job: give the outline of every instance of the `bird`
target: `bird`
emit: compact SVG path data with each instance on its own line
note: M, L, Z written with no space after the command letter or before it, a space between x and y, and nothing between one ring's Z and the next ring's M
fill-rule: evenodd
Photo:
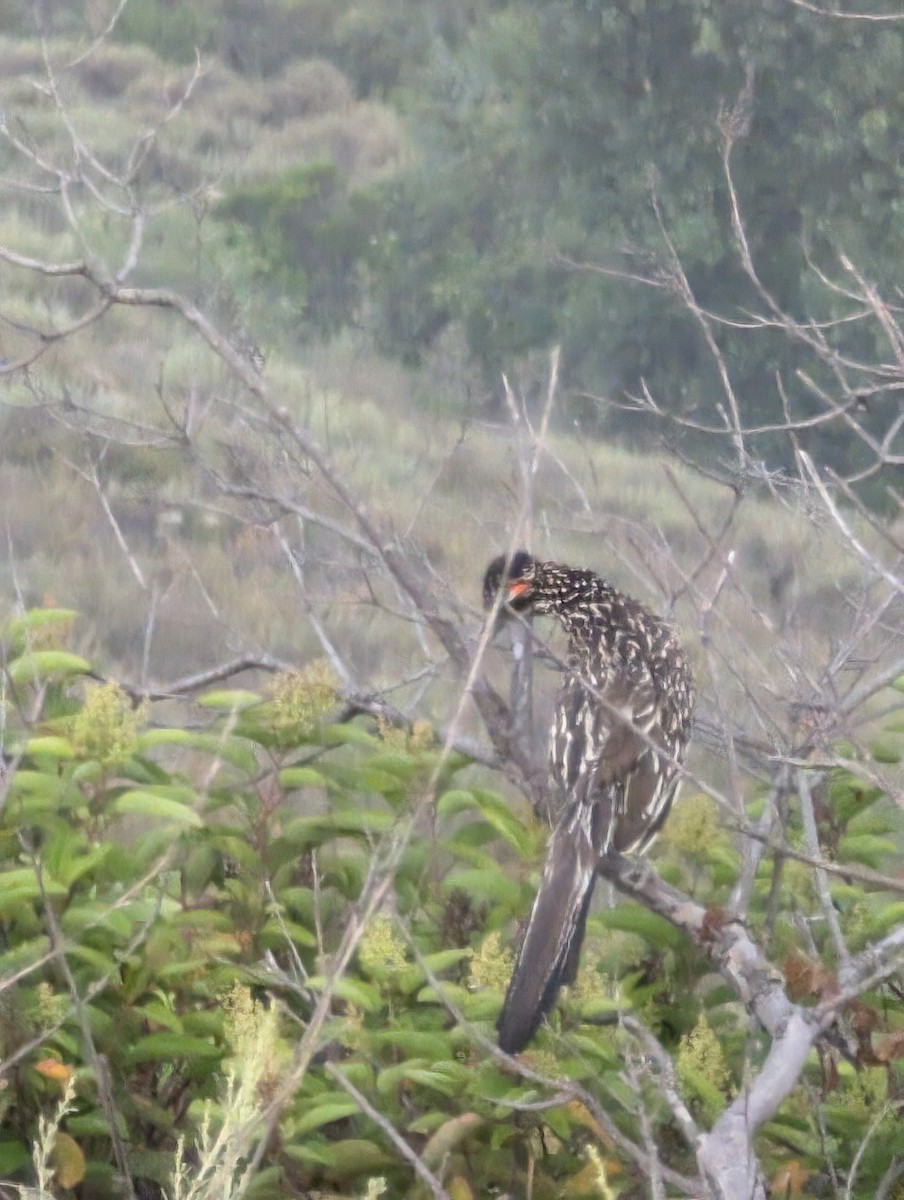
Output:
M645 851L661 828L674 800L689 739L695 696L691 669L675 633L665 620L590 570L539 560L522 550L492 559L482 580L484 607L507 617L517 614L551 615L568 636L567 668L555 703L549 738L550 814L553 827L539 885L497 1025L499 1048L513 1055L526 1046L555 1002L560 987L574 982L597 872L607 857Z

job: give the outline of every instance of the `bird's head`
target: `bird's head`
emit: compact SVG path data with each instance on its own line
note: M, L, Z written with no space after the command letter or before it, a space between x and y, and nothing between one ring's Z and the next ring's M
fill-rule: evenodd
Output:
M532 556L523 550L519 550L507 555L500 555L489 564L484 575L483 590L484 606L486 610L492 609L498 595L501 591L503 605L515 611L525 611L531 607L535 592L538 563Z

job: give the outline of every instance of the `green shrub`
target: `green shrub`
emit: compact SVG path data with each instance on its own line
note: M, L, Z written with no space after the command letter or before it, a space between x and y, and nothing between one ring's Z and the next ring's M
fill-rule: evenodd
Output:
M445 755L426 723L407 732L361 720L339 723L331 673L319 663L274 678L258 691L209 691L175 724L113 685L84 681L89 664L66 648L75 614L46 608L6 622L1 632L8 764L0 786L0 1056L4 1073L0 1173L13 1184L74 1187L91 1199L117 1196L118 1154L141 1187L167 1187L177 1200L233 1196L278 1197L320 1189L338 1197L415 1194L412 1171L387 1131L395 1130L456 1197L534 1188L534 1195L646 1194L643 1175L610 1139L585 1103L506 1069L488 1050L511 964L510 930L529 905L545 835L460 755ZM639 1140L637 1092L625 1082L625 1060L635 1044L617 1020L622 1012L646 1023L675 1058L680 1089L700 1123L709 1124L740 1088L749 1035L743 1006L714 980L706 956L666 921L634 903L621 902L591 916L582 970L522 1059L537 1072L581 1084L627 1135ZM887 1166L886 1140L874 1138L858 1153L867 1128L890 1117L898 1100L904 1005L894 988L861 996L853 1011L864 1071L839 1068L828 1081L816 1060L759 1140L772 1179L809 1178L823 1169L827 1131L838 1170L859 1154L857 1197L871 1195ZM899 807L840 768L816 800L821 828L841 862L882 868L899 857L904 835ZM734 879L733 848L710 803L691 795L665 842L664 867L682 887L695 887L715 915ZM805 953L789 919L780 917L774 935L790 993L801 1003L817 1003L833 984L830 941L818 918L817 896L787 869L777 910L808 922L813 943ZM900 900L841 877L833 885L839 919L851 944L881 936L902 918ZM651 1093L644 1101L661 1153L674 1169L694 1173L661 1102ZM750 922L766 920L775 880L762 870ZM337 975L332 965L355 929L355 954ZM892 731L877 747L886 764L898 753Z

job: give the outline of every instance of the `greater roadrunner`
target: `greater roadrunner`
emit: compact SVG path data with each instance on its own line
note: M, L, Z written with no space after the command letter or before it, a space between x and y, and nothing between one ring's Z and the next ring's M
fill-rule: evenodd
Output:
M560 986L574 981L597 869L604 857L647 848L665 820L679 783L678 767L686 751L694 700L691 672L675 635L668 625L639 602L623 594L593 572L537 560L523 551L493 559L484 576L484 604L491 609L500 591L505 609L554 616L569 637L568 669L557 698L550 734L549 760L553 791L551 810L555 816L542 877L497 1027L500 1047L512 1054L523 1048L553 1004Z

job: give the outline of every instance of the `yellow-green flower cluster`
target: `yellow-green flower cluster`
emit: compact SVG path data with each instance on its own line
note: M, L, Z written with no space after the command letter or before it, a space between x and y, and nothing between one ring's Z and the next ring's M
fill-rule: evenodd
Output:
M538 1048L536 1043L532 1043L527 1049L522 1052L524 1059L533 1071L548 1079L559 1079L563 1073L560 1059L553 1050L545 1048ZM552 1149L545 1134L543 1140L548 1150Z
M409 747L414 752L424 751L429 749L434 745L436 738L435 732L431 723L425 720L417 720L413 723L409 739Z
M408 966L405 944L399 935L390 916L378 913L369 923L363 933L359 943L358 952L359 960L365 971L372 975L381 976L396 974Z
M598 1148L593 1145L587 1145L586 1152L593 1175L593 1183L597 1189L595 1193L603 1200L615 1200L616 1195L609 1183L606 1164Z
M676 1058L677 1071L685 1092L690 1096L698 1096L700 1081L727 1099L731 1089L731 1073L726 1062L722 1047L705 1014L701 1014L694 1028L681 1039ZM713 1117L718 1113L709 1110L714 1107L704 1103L708 1116Z
M100 763L102 767L108 769L127 760L136 750L139 730L144 718L144 706L134 707L129 698L113 681L100 685L88 685L82 707L72 721L72 743L77 754L81 757Z
M473 956L470 963L469 979L472 987L479 988L484 987L505 990L511 977L514 959L511 950L502 945L501 936L497 930L488 935Z
M367 1189L362 1200L378 1200L386 1194L387 1186L385 1177L375 1177L368 1181Z
M274 1078L277 1073L278 1047L277 1009L255 1000L247 986L237 983L224 995L222 1003L225 1014L225 1036L236 1062L242 1064L254 1061L258 1079Z
M55 993L48 981L41 981L37 988L37 1000L38 1020L40 1028L48 1028L54 1026L64 1018L70 1004L66 996Z
M888 1075L885 1067L871 1067L859 1070L855 1073L846 1071L841 1076L842 1085L837 1095L837 1103L848 1115L866 1126L886 1107L888 1094ZM888 1105L888 1111L890 1118L893 1110Z
M306 733L316 728L329 714L336 705L337 681L328 663L323 660L316 660L297 672L284 672L275 676L271 685L273 723L278 732L285 733Z
M614 998L611 981L600 973L594 964L593 955L587 955L588 962L580 968L572 988L574 997L581 1003L589 1003L609 1000Z
M661 836L663 843L668 847L693 857L701 857L711 848L724 839L724 833L719 823L717 806L711 798L703 793L695 793L679 800L672 812Z
M370 1046L369 1035L365 1027L364 1014L354 1004L348 1003L345 1010L344 1019L337 1032L337 1036L344 1048L354 1053L370 1053Z
M794 896L794 907L808 912L807 906L813 903L816 898L814 883L814 870L810 864L789 859L784 861L782 883L785 893L789 896Z
M377 732L388 749L401 753L419 754L432 748L435 743L435 733L433 727L427 720L414 720L410 730L394 725L385 717L379 716L377 720Z

